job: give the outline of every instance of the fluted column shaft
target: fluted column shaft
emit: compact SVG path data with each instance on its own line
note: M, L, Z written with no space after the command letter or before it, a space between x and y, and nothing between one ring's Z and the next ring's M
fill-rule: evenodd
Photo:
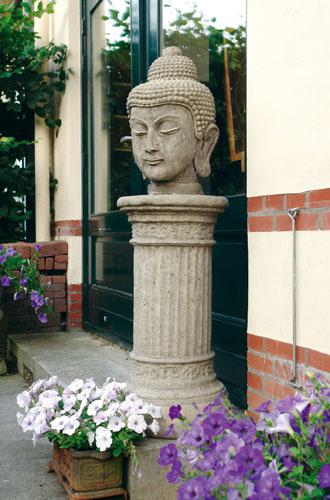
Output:
M131 383L140 395L164 407L178 401L188 405L194 402L209 402L222 386L216 379L213 368L213 354L211 350L211 297L213 229L219 213L223 212L228 202L225 198L200 195L172 195L128 196L119 200L118 206L127 213L132 226L132 238L131 242L134 246L134 326Z

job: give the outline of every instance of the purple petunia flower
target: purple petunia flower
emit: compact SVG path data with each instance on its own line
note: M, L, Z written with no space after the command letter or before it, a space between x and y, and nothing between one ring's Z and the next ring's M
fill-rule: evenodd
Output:
M40 322L44 324L46 324L48 321L47 314L42 312L41 312L37 314L37 317Z
M275 498L279 498L280 488L280 478L278 474L269 468L262 472L261 476L259 480L256 485L256 490L259 495L264 495L264 498L269 498L273 499Z
M196 467L200 470L206 472L209 470L216 470L218 463L216 451L210 450L204 453L203 457L200 457L196 462Z
M37 243L35 245L34 243L34 248L36 252L40 252L41 248L41 245Z
M11 247L7 249L6 252L7 257L9 257L13 256L17 253L13 247Z
M171 420L173 420L182 417L182 416L181 412L182 408L179 404L177 405L172 405L169 409L169 413L168 413Z
M250 443L254 440L256 432L256 427L254 423L250 419L244 418L246 419L241 419L235 420L231 426L231 430L234 432L243 439L246 443Z
M238 450L242 448L245 444L243 439L239 438L236 433L231 432L216 444L216 449L217 455L221 464L225 464L229 460L237 454Z
M24 287L27 286L28 282L28 278L22 278L21 280L20 278L19 284Z
M205 477L197 477L190 479L179 488L178 493L178 500L200 500L204 497L205 491L205 486L204 488L205 481Z
M43 295L38 292L34 290L30 293L31 306L36 309L43 306L45 303L45 299Z
M204 443L205 439L205 436L204 431L202 426L198 424L195 424L190 431L186 434L185 438L188 445L195 446L200 446Z
M204 421L202 425L203 425L203 429L208 439L211 439L213 435L214 436L216 435L220 435L224 430L229 428L229 424L227 420L222 413L218 412L209 415Z
M12 279L7 275L3 275L1 279L1 283L3 287L9 287L11 283Z
M7 259L7 258L6 254L2 254L1 256L0 254L0 264L3 264Z
M321 469L317 477L318 480L321 487L324 488L330 488L330 464L324 464Z
M174 443L169 443L169 444L161 448L157 462L159 465L164 466L171 465L176 461L177 457L177 449Z
M269 408L272 402L271 400L267 400L267 401L263 403L258 407L255 409L254 410L255 412L262 413L269 413Z
M257 471L264 467L264 459L262 454L260 450L254 448L250 445L246 445L241 448L238 452L236 456L236 461L239 466L241 470L245 472L249 470L252 471Z
M166 476L169 482L172 483L176 483L181 476L183 475L182 472L182 463L179 461L177 460L176 459L172 465L172 467L171 471L166 474Z

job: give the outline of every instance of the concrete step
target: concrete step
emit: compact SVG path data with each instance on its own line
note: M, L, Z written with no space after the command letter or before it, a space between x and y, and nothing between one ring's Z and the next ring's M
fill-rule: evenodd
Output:
M40 378L47 378L54 375L58 375L63 384L69 384L73 379L93 377L98 384L102 384L106 377L113 377L120 382L128 382L129 372L129 351L107 340L82 331L74 331L70 332L63 332L11 335L8 339L8 359L16 361L18 371L29 383ZM174 485L169 485L164 477L164 470L157 465L156 461L161 447L169 441L163 439L147 438L137 445L137 452L139 467L137 471L129 463L127 477L127 482L131 500L176 500L176 491Z

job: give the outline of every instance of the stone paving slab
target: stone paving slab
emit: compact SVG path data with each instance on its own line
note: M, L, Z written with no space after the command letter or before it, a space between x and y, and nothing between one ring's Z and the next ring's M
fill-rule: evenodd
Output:
M82 378L93 377L100 384L104 383L105 378L111 376L122 382L128 382L129 358L129 351L114 344L109 341L88 333L80 331L58 332L44 334L40 333L34 334L22 334L9 336L9 349L17 358L19 374L24 375L24 365L32 372L35 379L58 375L63 384L68 384L76 377Z

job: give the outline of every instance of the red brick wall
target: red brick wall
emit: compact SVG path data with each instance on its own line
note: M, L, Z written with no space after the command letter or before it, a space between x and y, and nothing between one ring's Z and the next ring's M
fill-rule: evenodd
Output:
M68 285L67 290L67 297L68 309L67 316L68 326L72 328L82 328L82 284L73 284L72 285Z
M248 334L248 408L252 410L268 399L277 400L282 398L289 394L294 394L297 390L290 385L290 381L292 374L292 345L290 344L258 336L252 334ZM329 355L303 347L297 346L296 352L297 366L297 385L304 385L306 371L323 372L326 376L330 378L330 355Z
M311 231L330 230L330 188L300 193L269 195L248 198L248 232L291 231L291 221L287 213L288 209L297 207L301 209L296 221L296 231ZM253 415L252 410L268 399L276 400L296 391L289 383L292 372L292 344L281 342L264 337L248 334L248 407ZM304 383L306 371L323 372L330 376L330 356L326 354L298 346L296 351L297 363L297 381L299 385ZM266 336L268 332L260 332Z
M248 199L248 229L250 232L263 231L287 231L291 230L291 221L287 213L288 209L298 207L302 210L296 220L296 230L330 230L330 188L320 190L304 192L305 193L286 194L252 197Z

